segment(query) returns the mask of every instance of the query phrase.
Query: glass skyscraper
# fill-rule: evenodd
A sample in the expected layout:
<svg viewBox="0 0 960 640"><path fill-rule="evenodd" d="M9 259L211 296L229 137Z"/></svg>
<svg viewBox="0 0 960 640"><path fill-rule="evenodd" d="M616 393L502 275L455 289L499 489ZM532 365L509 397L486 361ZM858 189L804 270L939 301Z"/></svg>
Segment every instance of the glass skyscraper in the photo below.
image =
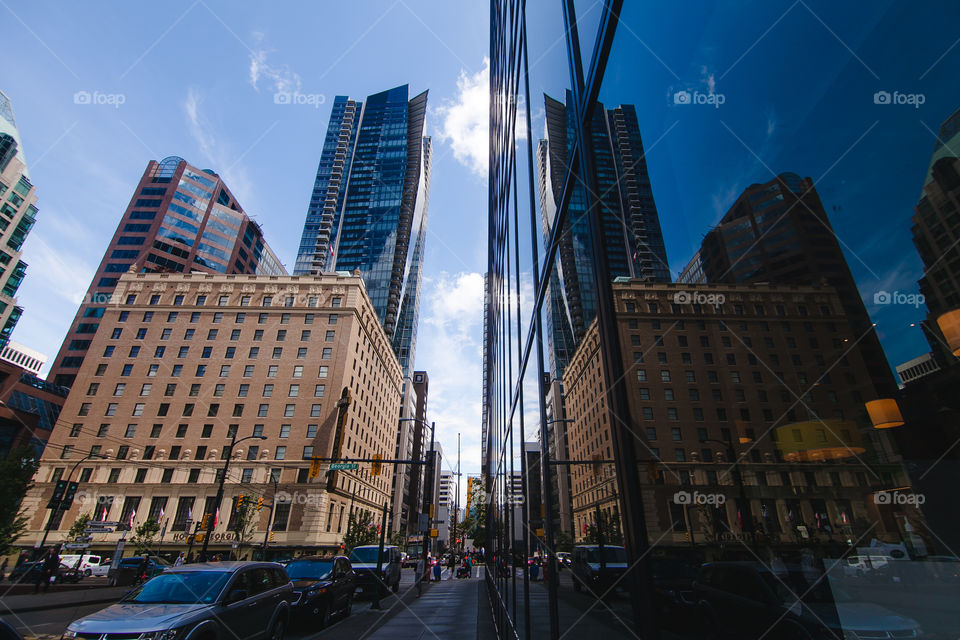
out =
<svg viewBox="0 0 960 640"><path fill-rule="evenodd" d="M0 91L0 348L6 345L22 313L22 308L16 304L16 293L26 273L27 265L21 258L23 243L34 224L37 212L36 201L36 190L30 179L11 102L4 93Z"/></svg>
<svg viewBox="0 0 960 640"><path fill-rule="evenodd" d="M432 142L424 135L427 91L410 99L407 84L369 96L362 103L340 95L335 99L296 262L295 275L317 274L328 270L359 271L375 308L407 376L412 373L419 308L419 295L426 228Z"/></svg>
<svg viewBox="0 0 960 640"><path fill-rule="evenodd" d="M629 104L607 109L598 103L588 128L592 141L603 237L602 241L611 277L630 277L652 282L670 282L666 251L648 174L635 107ZM550 345L549 354L553 376L561 376L570 357L596 315L590 230L582 184L576 183L570 198L569 215L564 222L558 248L558 259L553 265L550 279L546 319ZM542 234L547 242L555 223L557 205L573 148L575 120L572 93L567 90L564 103L544 94L545 138L539 141L537 153Z"/></svg>

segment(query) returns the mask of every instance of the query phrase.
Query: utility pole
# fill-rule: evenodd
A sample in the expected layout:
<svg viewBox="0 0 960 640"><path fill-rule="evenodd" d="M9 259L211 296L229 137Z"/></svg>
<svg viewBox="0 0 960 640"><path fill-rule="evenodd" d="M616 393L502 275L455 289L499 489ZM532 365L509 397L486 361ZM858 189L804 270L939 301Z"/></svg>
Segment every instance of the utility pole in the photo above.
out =
<svg viewBox="0 0 960 640"><path fill-rule="evenodd" d="M218 485L218 489L213 507L213 512L208 519L205 533L201 550L201 557L206 561L208 546L214 527L214 516L220 508L223 498L225 481L235 445L245 440L252 439L267 440L266 436L249 436L236 440L236 431L234 431L228 448Z"/></svg>

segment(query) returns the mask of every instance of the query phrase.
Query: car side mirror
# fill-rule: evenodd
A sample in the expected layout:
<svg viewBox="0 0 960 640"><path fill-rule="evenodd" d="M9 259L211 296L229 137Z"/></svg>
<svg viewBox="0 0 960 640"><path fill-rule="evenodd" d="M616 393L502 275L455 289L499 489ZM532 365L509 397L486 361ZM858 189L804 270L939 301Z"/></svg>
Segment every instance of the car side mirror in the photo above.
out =
<svg viewBox="0 0 960 640"><path fill-rule="evenodd" d="M244 600L248 597L248 592L244 589L234 589L229 592L225 601L225 604L229 605Z"/></svg>

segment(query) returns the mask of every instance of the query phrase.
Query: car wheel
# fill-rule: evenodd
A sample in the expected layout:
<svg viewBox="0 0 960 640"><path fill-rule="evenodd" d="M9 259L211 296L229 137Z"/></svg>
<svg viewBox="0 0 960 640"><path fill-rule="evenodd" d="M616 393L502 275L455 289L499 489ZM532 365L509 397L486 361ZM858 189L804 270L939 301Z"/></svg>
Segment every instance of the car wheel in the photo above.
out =
<svg viewBox="0 0 960 640"><path fill-rule="evenodd" d="M286 620L281 616L274 623L269 636L270 640L283 640L286 632Z"/></svg>
<svg viewBox="0 0 960 640"><path fill-rule="evenodd" d="M86 569L84 572L84 576L86 577L90 577L92 574L92 570L90 569Z"/></svg>
<svg viewBox="0 0 960 640"><path fill-rule="evenodd" d="M350 616L352 612L352 597L347 599L345 606L343 610L343 617L344 619Z"/></svg>
<svg viewBox="0 0 960 640"><path fill-rule="evenodd" d="M324 607L321 616L321 628L326 628L330 626L332 619L332 608L329 604Z"/></svg>

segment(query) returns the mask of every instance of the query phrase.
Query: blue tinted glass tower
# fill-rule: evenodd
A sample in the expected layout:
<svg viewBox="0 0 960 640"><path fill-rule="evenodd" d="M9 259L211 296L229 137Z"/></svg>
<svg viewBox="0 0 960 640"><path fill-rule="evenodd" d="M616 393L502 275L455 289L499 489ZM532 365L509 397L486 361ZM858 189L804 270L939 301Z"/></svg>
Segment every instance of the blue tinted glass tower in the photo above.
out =
<svg viewBox="0 0 960 640"><path fill-rule="evenodd" d="M645 160L641 136L634 105L623 105L610 109L598 104L589 127L598 192L595 198L601 210L603 242L611 277L637 278L651 282L671 282L665 246ZM552 266L547 299L547 330L551 347L549 351L553 375L559 377L597 312L589 221L583 184L578 181L574 184L558 250L558 258ZM553 229L558 200L573 149L575 118L571 93L567 92L565 103L544 95L546 137L538 143L541 216L542 233L547 242Z"/></svg>
<svg viewBox="0 0 960 640"><path fill-rule="evenodd" d="M410 100L407 84L367 97L363 103L339 96L335 100L296 263L295 274L300 275L332 270L360 271L367 291L407 376L412 373L419 308L419 295L426 227L430 177L431 139L424 135L427 91Z"/></svg>

